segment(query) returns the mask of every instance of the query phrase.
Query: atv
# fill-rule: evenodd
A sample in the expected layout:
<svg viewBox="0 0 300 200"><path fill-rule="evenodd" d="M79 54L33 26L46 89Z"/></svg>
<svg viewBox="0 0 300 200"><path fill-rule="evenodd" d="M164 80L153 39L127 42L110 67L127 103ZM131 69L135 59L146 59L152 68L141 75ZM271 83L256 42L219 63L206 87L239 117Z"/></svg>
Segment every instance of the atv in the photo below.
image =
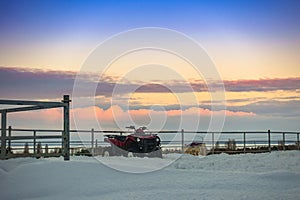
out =
<svg viewBox="0 0 300 200"><path fill-rule="evenodd" d="M157 157L162 158L162 153L160 145L160 138L156 135L158 134L149 134L145 133L146 127L141 127L137 129L133 126L129 126L128 129L133 129L134 133L126 136L120 135L105 135L104 141L110 143L111 147L105 147L102 155L106 157L107 156L115 156L138 157L145 157L143 156L152 157Z"/></svg>

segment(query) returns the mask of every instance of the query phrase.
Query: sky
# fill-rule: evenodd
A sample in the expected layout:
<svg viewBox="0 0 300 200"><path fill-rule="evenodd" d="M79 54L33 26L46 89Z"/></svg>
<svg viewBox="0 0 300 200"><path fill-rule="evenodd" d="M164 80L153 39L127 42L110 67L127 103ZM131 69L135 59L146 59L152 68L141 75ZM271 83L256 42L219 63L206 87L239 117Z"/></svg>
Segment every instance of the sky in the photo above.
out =
<svg viewBox="0 0 300 200"><path fill-rule="evenodd" d="M300 127L300 36L300 2L291 0L231 1L182 1L178 0L168 1L49 1L1 0L0 5L0 99L20 99L60 101L63 94L72 94L76 76L90 55L102 43L112 36L131 29L147 27L157 27L174 30L184 34L200 44L214 64L224 84L224 99L216 92L208 91L204 78L198 76L184 60L165 52L147 52L150 57L135 52L121 58L112 64L99 81L98 74L89 74L84 87L89 88L97 80L98 85L94 96L82 96L82 99L94 100L95 104L85 103L72 107L71 113L75 115L80 124L72 122L72 128L79 126L83 128L98 128L100 122L102 128L113 129L133 121L136 125L147 125L154 129L190 129L207 130L212 116L221 117L225 115L224 130L280 130L299 131ZM14 127L34 127L39 126L61 128L61 110L54 109L37 112L10 114L9 123ZM163 65L146 64L149 60L164 61ZM112 92L117 87L122 88L122 92L112 97ZM137 64L140 66L129 70ZM171 88L177 91L172 93Z"/></svg>

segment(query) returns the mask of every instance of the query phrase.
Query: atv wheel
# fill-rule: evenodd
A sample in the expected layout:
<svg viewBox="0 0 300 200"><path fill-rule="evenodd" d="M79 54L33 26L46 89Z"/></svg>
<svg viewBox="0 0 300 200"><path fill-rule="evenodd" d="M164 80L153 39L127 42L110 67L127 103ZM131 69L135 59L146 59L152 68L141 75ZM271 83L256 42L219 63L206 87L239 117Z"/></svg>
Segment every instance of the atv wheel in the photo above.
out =
<svg viewBox="0 0 300 200"><path fill-rule="evenodd" d="M127 153L127 157L134 157L134 156L133 152L128 151L130 152Z"/></svg>
<svg viewBox="0 0 300 200"><path fill-rule="evenodd" d="M104 148L104 150L102 154L103 157L108 157L112 155L112 153L110 149L111 148Z"/></svg>
<svg viewBox="0 0 300 200"><path fill-rule="evenodd" d="M110 152L106 150L105 152L104 150L103 157L109 157L110 156Z"/></svg>
<svg viewBox="0 0 300 200"><path fill-rule="evenodd" d="M130 148L129 150L128 148L127 157L136 157L136 153L133 153L137 151L133 148Z"/></svg>

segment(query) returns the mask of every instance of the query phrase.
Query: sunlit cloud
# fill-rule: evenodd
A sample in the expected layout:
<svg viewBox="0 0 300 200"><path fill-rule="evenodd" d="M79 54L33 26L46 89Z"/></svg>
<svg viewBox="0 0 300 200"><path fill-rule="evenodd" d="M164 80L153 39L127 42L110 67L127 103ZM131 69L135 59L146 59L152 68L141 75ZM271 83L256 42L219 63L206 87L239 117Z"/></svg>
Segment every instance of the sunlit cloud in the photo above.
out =
<svg viewBox="0 0 300 200"><path fill-rule="evenodd" d="M227 91L237 91L235 92L244 91L267 91L284 90L288 90L286 91L292 90L297 91L300 87L300 77L295 77L293 78L270 78L266 79L250 80L233 80L235 81L226 80L224 81L225 87Z"/></svg>
<svg viewBox="0 0 300 200"><path fill-rule="evenodd" d="M221 114L225 112L226 116L251 116L256 115L267 116L291 116L295 117L300 116L300 99L298 93L300 89L300 77L250 80L224 80L226 91L226 99L227 111L223 110L222 108L218 109L218 105L224 103L223 100L212 100L209 94L206 90L206 85L200 80L191 82L189 89L193 88L192 92L187 90L187 83L174 80L170 81L158 80L154 83L132 82L128 81L123 83L118 83L118 87L121 87L121 93L114 96L115 103L111 103L112 93L116 84L116 77L106 76L102 77L96 92L95 97L84 97L87 98L95 98L96 102L96 106L88 105L81 105L81 108L74 108L73 112L80 112L83 119L88 120L90 117L90 113L95 113L97 120L112 122L117 112L118 117L125 118L129 116L138 117L143 116L147 117L155 115L177 116L184 115L190 115L209 116L213 114ZM76 77L76 73L71 71L51 71L32 69L0 67L0 86L1 98L8 99L14 98L25 99L60 99L63 94L72 94L74 81ZM53 111L41 111L41 119L49 120L58 118L59 114ZM97 76L92 74L86 74L85 79L85 87L89 87L92 82L97 80ZM156 110L152 105L159 105L163 107L164 111ZM216 110L212 114L211 105L216 105ZM190 100L193 95L198 105ZM137 88L132 94L128 95L132 88ZM187 101L181 102L178 100L178 96ZM176 88L175 93L170 89ZM19 117L26 116L21 114Z"/></svg>
<svg viewBox="0 0 300 200"><path fill-rule="evenodd" d="M188 115L197 117L198 116L209 116L214 115L221 116L225 113L226 116L253 116L256 114L252 112L222 110L218 111L212 111L207 109L192 107L185 110L176 110L158 111L147 109L129 110L127 111L118 106L113 106L107 109L103 109L96 106L75 109L71 111L78 114L79 120L91 120L95 115L97 118L97 120L107 122L113 122L114 119L125 120L129 117L146 117L151 116L165 115L169 117L176 116L186 116Z"/></svg>
<svg viewBox="0 0 300 200"><path fill-rule="evenodd" d="M71 94L73 89L76 72L68 71L51 71L35 69L4 67L0 67L0 91L3 97L10 98L28 98L32 99L51 98L56 98L61 96L64 94ZM148 83L135 83L137 82L115 83L116 77L110 76L101 77L99 83L97 75L91 74L87 74L80 77L85 79L83 87L91 87L91 84L97 81L98 85L95 96L102 95L111 96L113 91L117 84L122 93L127 93L133 90L137 93L167 93L174 92L178 93L199 92L207 92L207 85L201 80L195 80L188 83L180 80L165 81L163 80L159 83ZM296 92L300 90L300 77L294 77L292 78L281 78L250 80L224 80L226 92L251 92L255 91L260 92L279 91L279 90Z"/></svg>

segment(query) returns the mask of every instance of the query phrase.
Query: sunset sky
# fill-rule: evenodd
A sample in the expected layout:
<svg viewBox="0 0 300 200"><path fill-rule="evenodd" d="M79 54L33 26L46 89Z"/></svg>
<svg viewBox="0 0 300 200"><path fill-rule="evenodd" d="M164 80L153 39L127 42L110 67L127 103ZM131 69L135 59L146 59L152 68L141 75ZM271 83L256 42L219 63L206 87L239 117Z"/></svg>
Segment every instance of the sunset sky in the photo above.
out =
<svg viewBox="0 0 300 200"><path fill-rule="evenodd" d="M115 123L116 118L123 125L129 122L128 115L138 125L148 125L154 129L162 128L175 130L180 128L195 129L191 123L199 124L198 130L206 130L212 114L225 113L226 117L223 130L279 130L300 131L300 1L292 0L272 0L211 1L207 0L183 1L176 0L170 1L81 1L0 0L0 99L20 99L60 101L63 94L72 94L75 77L91 54L101 43L116 34L132 29L147 27L158 27L178 31L195 40L206 52L214 64L224 84L226 112L220 105L223 99L213 99L214 94L208 93L205 79L199 77L185 61L168 53L151 51L147 52L148 57L137 52L120 59L112 64L100 81L94 97L81 97L95 100L95 104L81 104L72 108L72 114L78 114L82 128L90 128L99 126L91 119L95 116L103 128L112 129L118 128ZM61 111L56 109L37 112L9 114L9 125L16 127L61 127ZM111 94L116 86L124 88L123 92L112 98ZM161 61L164 65L142 65L150 60ZM141 86L132 93L125 89ZM89 78L94 77L98 80L98 74L91 74ZM211 111L211 105L216 106L217 110ZM168 87L176 89L176 93L170 91ZM127 71L131 66L137 67L133 70ZM188 85L193 91L186 90ZM184 115L185 121L179 121ZM76 128L73 122L71 128Z"/></svg>

